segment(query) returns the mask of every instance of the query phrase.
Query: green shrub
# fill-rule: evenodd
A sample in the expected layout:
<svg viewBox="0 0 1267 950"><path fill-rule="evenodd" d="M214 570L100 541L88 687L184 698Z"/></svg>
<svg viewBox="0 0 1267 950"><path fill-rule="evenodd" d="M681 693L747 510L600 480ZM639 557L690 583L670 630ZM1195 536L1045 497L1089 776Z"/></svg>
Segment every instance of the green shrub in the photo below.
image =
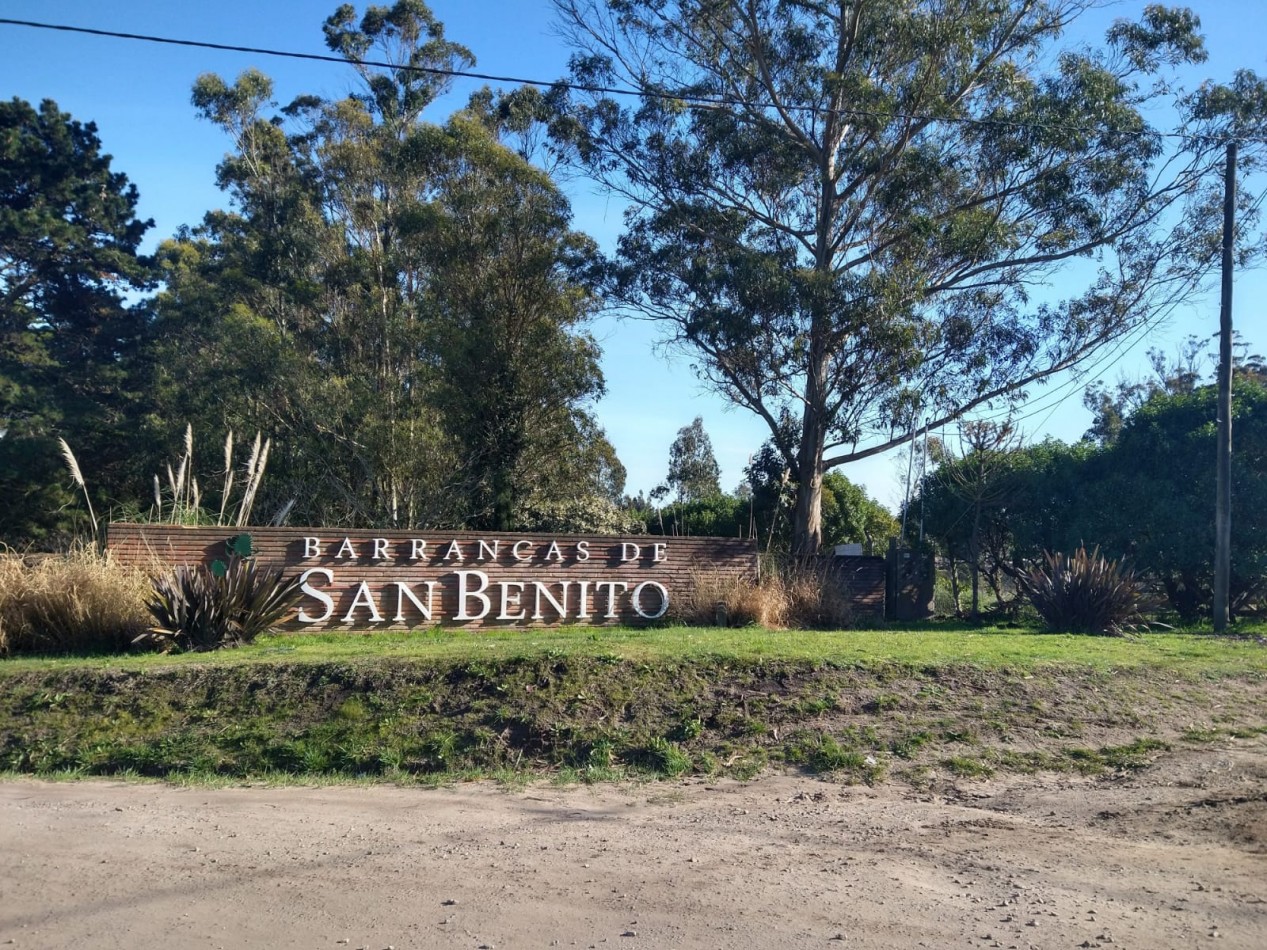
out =
<svg viewBox="0 0 1267 950"><path fill-rule="evenodd" d="M679 501L646 513L645 528L648 533L657 535L693 537L740 537L749 524L749 501L732 496L719 494L691 501Z"/></svg>
<svg viewBox="0 0 1267 950"><path fill-rule="evenodd" d="M157 623L149 632L153 641L162 648L189 651L204 651L247 644L276 624L299 599L301 584L299 576L287 580L280 569L261 568L253 560L234 556L219 571L205 565L183 565L155 578L148 608Z"/></svg>
<svg viewBox="0 0 1267 950"><path fill-rule="evenodd" d="M595 494L584 494L569 499L531 499L516 506L514 517L516 529L529 531L561 533L587 533L609 535L640 533L643 529L642 522L606 498Z"/></svg>
<svg viewBox="0 0 1267 950"><path fill-rule="evenodd" d="M11 552L0 554L0 655L32 653L78 653L125 651L147 629L149 619L145 601L150 579L144 572L119 566L110 555L89 547L79 547L66 554L27 558Z"/></svg>
<svg viewBox="0 0 1267 950"><path fill-rule="evenodd" d="M1145 582L1119 563L1100 556L1098 547L1089 554L1083 546L1072 555L1045 552L1046 567L1035 566L1015 574L1017 585L1027 596L1047 626L1056 631L1120 636L1125 631L1148 626L1147 613L1157 607Z"/></svg>

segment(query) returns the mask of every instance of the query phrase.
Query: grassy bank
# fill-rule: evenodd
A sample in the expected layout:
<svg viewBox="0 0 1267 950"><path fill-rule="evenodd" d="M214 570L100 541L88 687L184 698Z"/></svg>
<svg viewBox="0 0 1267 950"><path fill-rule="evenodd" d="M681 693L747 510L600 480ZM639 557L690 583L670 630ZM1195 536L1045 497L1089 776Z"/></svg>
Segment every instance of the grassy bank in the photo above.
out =
<svg viewBox="0 0 1267 950"><path fill-rule="evenodd" d="M271 637L247 649L202 655L8 660L0 664L0 768L19 773L288 780L367 778L407 782L486 776L514 779L547 775L570 781L695 774L748 777L769 766L801 767L863 782L892 777L913 782L1041 769L1097 771L1138 767L1175 744L1257 736L1267 730L1267 649L1261 642L1171 634L1132 640L1051 636L1003 631L872 631L835 634L673 628L643 631L444 632L356 637Z"/></svg>

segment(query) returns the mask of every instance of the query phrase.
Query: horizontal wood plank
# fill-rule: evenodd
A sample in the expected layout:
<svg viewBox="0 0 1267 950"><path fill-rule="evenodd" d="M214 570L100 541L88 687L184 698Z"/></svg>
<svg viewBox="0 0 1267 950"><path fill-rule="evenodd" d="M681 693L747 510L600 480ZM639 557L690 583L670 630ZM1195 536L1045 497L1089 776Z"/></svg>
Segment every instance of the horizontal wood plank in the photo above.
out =
<svg viewBox="0 0 1267 950"><path fill-rule="evenodd" d="M255 561L264 566L281 568L288 576L305 573L310 589L282 628L305 631L403 629L436 624L476 627L551 626L572 621L598 625L643 624L659 618L667 602L685 593L701 573L757 578L756 541L729 538L569 535L522 533L359 530L258 527L194 527L116 523L109 526L106 545L120 563L140 567L229 561L229 540L248 534Z"/></svg>

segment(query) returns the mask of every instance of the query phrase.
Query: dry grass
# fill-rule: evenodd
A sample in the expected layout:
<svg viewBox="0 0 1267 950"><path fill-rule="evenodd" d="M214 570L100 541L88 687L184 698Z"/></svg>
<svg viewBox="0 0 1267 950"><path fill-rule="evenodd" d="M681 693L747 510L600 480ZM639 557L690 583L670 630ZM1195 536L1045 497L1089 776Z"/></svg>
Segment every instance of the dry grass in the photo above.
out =
<svg viewBox="0 0 1267 950"><path fill-rule="evenodd" d="M0 553L0 656L36 653L78 653L119 652L127 649L153 623L145 603L152 590L149 576L144 571L120 567L108 553L100 553L90 547L80 547L67 554L35 558L8 552Z"/></svg>
<svg viewBox="0 0 1267 950"><path fill-rule="evenodd" d="M852 624L853 616L847 576L828 561L807 563L791 562L765 570L762 581L778 589L784 608L781 626L803 629L844 629Z"/></svg>
<svg viewBox="0 0 1267 950"><path fill-rule="evenodd" d="M710 626L714 625L741 626L756 625L766 627L776 626L775 620L779 605L769 589L749 578L715 571L696 571L691 574L691 585L685 590L676 593L670 605L669 616L675 621L694 626Z"/></svg>
<svg viewBox="0 0 1267 950"><path fill-rule="evenodd" d="M687 624L704 626L721 623L731 626L755 625L769 628L816 629L842 629L852 622L852 610L845 577L825 563L766 563L759 581L717 572L701 571L692 576L692 589L678 595L671 607L671 618Z"/></svg>

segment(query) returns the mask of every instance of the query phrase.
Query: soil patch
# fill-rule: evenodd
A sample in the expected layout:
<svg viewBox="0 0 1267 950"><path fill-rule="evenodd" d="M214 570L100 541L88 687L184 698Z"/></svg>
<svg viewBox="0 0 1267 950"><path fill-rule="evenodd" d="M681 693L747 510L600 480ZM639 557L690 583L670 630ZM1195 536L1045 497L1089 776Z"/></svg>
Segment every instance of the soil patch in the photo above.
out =
<svg viewBox="0 0 1267 950"><path fill-rule="evenodd" d="M446 948L581 947L1112 947L1155 948L1212 945L1253 950L1267 945L1267 801L1267 739L1257 735L1160 753L1144 768L1095 776L1043 773L974 781L935 777L927 787L845 785L798 775L772 774L753 782L690 780L637 785L504 788L481 782L439 789L376 787L206 789L95 781L64 785L23 779L0 783L0 943L29 948L94 947Z"/></svg>

